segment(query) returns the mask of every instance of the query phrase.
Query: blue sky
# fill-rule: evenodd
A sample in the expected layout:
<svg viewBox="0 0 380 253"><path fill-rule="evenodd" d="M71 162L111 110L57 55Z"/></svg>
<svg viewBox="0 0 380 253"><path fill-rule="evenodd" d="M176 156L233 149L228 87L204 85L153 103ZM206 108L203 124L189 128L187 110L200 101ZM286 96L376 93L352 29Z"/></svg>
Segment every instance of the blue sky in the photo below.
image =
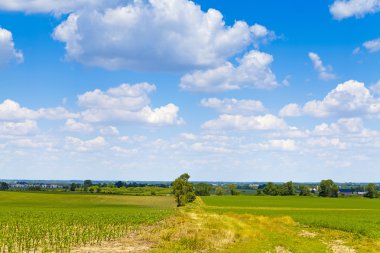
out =
<svg viewBox="0 0 380 253"><path fill-rule="evenodd" d="M380 1L349 0L323 1L232 1L142 0L85 0L60 2L52 1L3 0L0 7L0 178L49 179L170 180L187 171L193 180L262 181L317 181L328 178L340 181L379 181L380 121Z"/></svg>

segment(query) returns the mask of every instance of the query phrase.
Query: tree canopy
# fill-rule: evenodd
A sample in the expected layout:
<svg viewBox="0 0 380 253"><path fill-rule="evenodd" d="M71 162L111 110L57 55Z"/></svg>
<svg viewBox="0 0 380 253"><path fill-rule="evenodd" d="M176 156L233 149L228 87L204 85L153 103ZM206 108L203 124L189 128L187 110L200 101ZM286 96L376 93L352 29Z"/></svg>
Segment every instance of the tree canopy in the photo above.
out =
<svg viewBox="0 0 380 253"><path fill-rule="evenodd" d="M178 177L172 184L174 196L177 203L177 207L184 206L188 203L189 203L194 201L196 197L195 195L193 186L189 181L190 176L186 173Z"/></svg>

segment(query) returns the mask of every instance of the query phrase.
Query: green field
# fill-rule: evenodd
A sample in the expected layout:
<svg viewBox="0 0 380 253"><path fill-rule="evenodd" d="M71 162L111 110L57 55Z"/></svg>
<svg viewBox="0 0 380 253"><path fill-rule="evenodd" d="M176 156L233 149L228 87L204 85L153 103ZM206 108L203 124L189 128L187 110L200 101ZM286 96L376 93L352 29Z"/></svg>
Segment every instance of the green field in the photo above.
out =
<svg viewBox="0 0 380 253"><path fill-rule="evenodd" d="M143 224L152 224L167 217L173 213L174 202L172 197L147 197L97 195L41 193L0 192L0 252L23 252L36 251L55 252L66 251L73 247L94 244L124 236L129 230Z"/></svg>
<svg viewBox="0 0 380 253"><path fill-rule="evenodd" d="M221 197L215 196L202 198L207 206L207 210L220 213L227 213L250 214L268 216L291 216L294 220L303 224L315 227L320 227L336 229L374 238L380 238L380 199L352 198L329 198L301 197L297 196L291 197L255 196L225 196Z"/></svg>
<svg viewBox="0 0 380 253"><path fill-rule="evenodd" d="M131 196L84 194L8 192L0 192L0 252L68 252L74 248L74 252L109 252L120 250L120 246L142 248L144 252L290 252L380 252L380 199L350 198L286 197L258 196L214 196L198 198L196 202L177 210L172 196Z"/></svg>

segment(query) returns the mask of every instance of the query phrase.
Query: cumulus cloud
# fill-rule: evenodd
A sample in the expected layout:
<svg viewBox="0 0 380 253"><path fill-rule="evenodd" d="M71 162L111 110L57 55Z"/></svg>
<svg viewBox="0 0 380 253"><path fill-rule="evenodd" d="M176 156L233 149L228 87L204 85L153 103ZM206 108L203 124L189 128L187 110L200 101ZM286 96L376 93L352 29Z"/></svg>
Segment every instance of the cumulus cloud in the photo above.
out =
<svg viewBox="0 0 380 253"><path fill-rule="evenodd" d="M13 39L12 33L9 31L0 27L0 66L5 64L13 60L14 60L19 63L23 62L24 56L23 58L23 53L19 50L15 49L15 45Z"/></svg>
<svg viewBox="0 0 380 253"><path fill-rule="evenodd" d="M272 31L268 30L265 26L258 24L254 24L250 29L253 35L253 43L255 48L259 48L261 44L265 44L264 45L276 39L277 38L276 34Z"/></svg>
<svg viewBox="0 0 380 253"><path fill-rule="evenodd" d="M102 67L108 69L121 69L171 71L208 67L221 65L229 58L241 52L254 43L260 43L270 38L272 33L257 25L250 26L245 22L237 20L233 26L226 26L221 13L214 9L210 9L206 12L202 11L199 5L187 0L152 0L142 1L129 1L127 5L119 5L114 8L106 8L102 10L81 11L72 14L54 30L53 37L57 40L63 42L65 46L67 59L78 61L86 65Z"/></svg>
<svg viewBox="0 0 380 253"><path fill-rule="evenodd" d="M79 122L74 119L68 119L65 123L65 125L64 130L74 132L91 132L94 130L92 126L90 124Z"/></svg>
<svg viewBox="0 0 380 253"><path fill-rule="evenodd" d="M107 143L104 138L105 137L99 136L93 139L87 140L82 140L78 138L69 136L65 138L65 148L69 150L81 152L84 152L97 150L103 148Z"/></svg>
<svg viewBox="0 0 380 253"><path fill-rule="evenodd" d="M372 53L380 51L380 38L373 40L365 42L364 44L363 42L363 47L367 49L368 51Z"/></svg>
<svg viewBox="0 0 380 253"><path fill-rule="evenodd" d="M380 100L373 95L369 89L365 87L364 83L353 80L350 80L344 83L339 84L336 88L329 92L323 100L313 100L306 103L302 108L295 104L286 105L285 107L281 109L280 114L284 117L307 115L318 117L327 117L333 115L338 115L346 117L351 117L357 115L378 115L380 112ZM287 113L288 108L294 108L295 113Z"/></svg>
<svg viewBox="0 0 380 253"><path fill-rule="evenodd" d="M266 149L280 150L285 151L295 151L297 148L296 143L294 140L290 139L273 139L275 140L270 140L264 143L259 144L259 147Z"/></svg>
<svg viewBox="0 0 380 253"><path fill-rule="evenodd" d="M373 13L380 11L380 1L378 0L335 0L333 4L330 7L330 12L334 17L334 18L339 20L355 16L356 18L360 18L365 16L366 14Z"/></svg>
<svg viewBox="0 0 380 253"><path fill-rule="evenodd" d="M187 74L181 78L180 87L184 90L203 92L218 92L232 90L237 90L243 88L248 88L269 89L277 87L278 83L275 76L270 67L270 66L273 61L273 57L271 55L255 50L253 50L243 56L243 58L237 60L239 65L235 66L230 62L227 62L220 66L206 70L199 70L189 74Z"/></svg>
<svg viewBox="0 0 380 253"><path fill-rule="evenodd" d="M361 133L366 130L364 127L363 122L361 118L356 117L354 118L342 118L337 121L337 122L329 124L325 123L320 124L314 127L313 134L318 135L338 135L344 133Z"/></svg>
<svg viewBox="0 0 380 253"><path fill-rule="evenodd" d="M150 100L148 94L156 89L156 86L146 83L134 84L136 85L123 84L118 87L109 89L106 91L102 91L98 89L83 94L78 97L78 104L86 109L81 114L83 120L87 122L97 123L102 122L111 122L115 121L120 122L129 122L144 123L152 125L180 124L184 121L178 117L179 108L175 105L170 103L164 106L153 108L150 105Z"/></svg>
<svg viewBox="0 0 380 253"><path fill-rule="evenodd" d="M202 126L203 129L220 130L279 130L283 130L288 128L288 127L284 120L273 115L269 114L261 116L250 116L236 115L222 114L216 119L205 122Z"/></svg>
<svg viewBox="0 0 380 253"><path fill-rule="evenodd" d="M308 139L308 144L312 146L314 146L326 148L335 147L341 149L346 149L347 145L347 144L343 142L338 138L332 138L332 139L324 137L320 137L322 138L313 138L309 140Z"/></svg>
<svg viewBox="0 0 380 253"><path fill-rule="evenodd" d="M320 79L325 81L332 80L336 78L335 74L332 73L332 67L330 66L325 66L322 61L319 55L315 53L311 52L308 55L313 64L315 70L318 72L319 76Z"/></svg>
<svg viewBox="0 0 380 253"><path fill-rule="evenodd" d="M298 104L292 103L285 106L280 110L279 115L281 117L296 117L301 116L302 112L302 111Z"/></svg>
<svg viewBox="0 0 380 253"><path fill-rule="evenodd" d="M17 11L29 13L44 13L63 14L85 9L89 9L98 8L103 7L101 8L112 6L122 1L120 0L66 0L62 1L50 0L2 0L0 3L0 10L13 11Z"/></svg>
<svg viewBox="0 0 380 253"><path fill-rule="evenodd" d="M36 119L43 118L53 120L55 120L78 117L79 114L71 113L62 107L50 108L42 108L35 110L30 109L22 106L18 103L12 100L8 99L3 101L0 105L0 120L15 120Z"/></svg>
<svg viewBox="0 0 380 253"><path fill-rule="evenodd" d="M227 99L210 98L206 99L203 99L200 104L204 107L212 108L221 113L228 114L250 114L265 111L265 108L261 101L255 100L240 100L232 98L233 99Z"/></svg>
<svg viewBox="0 0 380 253"><path fill-rule="evenodd" d="M26 135L31 134L37 131L38 127L36 122L32 120L25 120L27 121L15 122L11 122L5 121L7 122L1 122L0 120L0 135L8 136Z"/></svg>
<svg viewBox="0 0 380 253"><path fill-rule="evenodd" d="M379 95L380 95L380 79L377 83L371 86L370 85L370 89L374 94Z"/></svg>

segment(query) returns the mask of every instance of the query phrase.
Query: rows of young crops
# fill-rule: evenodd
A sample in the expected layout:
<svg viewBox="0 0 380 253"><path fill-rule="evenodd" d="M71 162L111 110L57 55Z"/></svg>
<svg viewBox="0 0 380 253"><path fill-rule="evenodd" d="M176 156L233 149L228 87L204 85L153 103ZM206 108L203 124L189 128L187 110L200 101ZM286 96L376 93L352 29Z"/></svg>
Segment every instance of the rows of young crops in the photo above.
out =
<svg viewBox="0 0 380 253"><path fill-rule="evenodd" d="M295 220L303 224L315 227L328 228L340 230L376 239L380 238L380 199L350 198L332 198L302 197L296 196L292 197L282 196L284 197L261 196L213 196L202 198L206 205L206 210L222 213L250 214L268 216L290 216Z"/></svg>
<svg viewBox="0 0 380 253"><path fill-rule="evenodd" d="M73 247L77 247L94 244L99 244L104 241L111 240L123 236L131 229L141 224L150 224L166 217L171 214L172 209L165 206L159 206L156 208L148 205L129 205L126 203L117 204L114 197L111 204L106 201L97 204L91 198L91 196L84 196L82 202L73 201L74 204L70 204L70 196L61 195L65 199L65 203L60 202L54 197L49 204L49 196L44 202L39 201L39 196L46 197L42 194L28 195L36 199L36 201L18 202L14 200L10 201L0 198L0 252L32 252L36 251L49 252L68 252Z"/></svg>

